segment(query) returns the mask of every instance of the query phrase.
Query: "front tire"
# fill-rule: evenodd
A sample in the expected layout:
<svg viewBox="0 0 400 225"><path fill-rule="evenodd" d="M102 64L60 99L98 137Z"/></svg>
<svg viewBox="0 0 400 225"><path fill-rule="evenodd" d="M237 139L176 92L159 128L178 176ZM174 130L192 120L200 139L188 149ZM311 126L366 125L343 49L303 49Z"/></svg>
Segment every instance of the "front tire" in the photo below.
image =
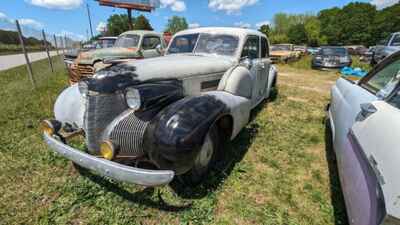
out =
<svg viewBox="0 0 400 225"><path fill-rule="evenodd" d="M217 127L213 126L206 135L203 145L196 158L193 166L191 170L186 173L182 175L183 180L188 184L192 186L195 186L201 183L204 179L209 173L214 166L217 160L217 156L219 155L220 148L219 135Z"/></svg>

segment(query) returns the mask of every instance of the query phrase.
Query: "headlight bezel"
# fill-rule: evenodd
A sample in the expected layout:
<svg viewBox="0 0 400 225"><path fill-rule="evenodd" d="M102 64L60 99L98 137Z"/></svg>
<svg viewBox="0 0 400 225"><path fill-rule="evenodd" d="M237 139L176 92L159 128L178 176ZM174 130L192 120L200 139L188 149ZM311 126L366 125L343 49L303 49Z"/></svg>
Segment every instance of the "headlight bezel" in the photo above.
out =
<svg viewBox="0 0 400 225"><path fill-rule="evenodd" d="M125 101L128 107L133 110L136 111L140 110L143 104L142 105L143 101L140 92L137 88L133 87L127 87L125 91Z"/></svg>

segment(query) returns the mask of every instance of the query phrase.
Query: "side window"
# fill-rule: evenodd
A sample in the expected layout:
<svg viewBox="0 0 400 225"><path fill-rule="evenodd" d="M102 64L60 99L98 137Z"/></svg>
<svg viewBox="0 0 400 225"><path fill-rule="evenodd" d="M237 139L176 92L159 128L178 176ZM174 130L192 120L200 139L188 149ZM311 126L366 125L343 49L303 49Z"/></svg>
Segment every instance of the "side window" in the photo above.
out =
<svg viewBox="0 0 400 225"><path fill-rule="evenodd" d="M241 57L249 57L249 59L254 59L259 58L260 53L259 37L257 36L249 36L243 48L242 52Z"/></svg>
<svg viewBox="0 0 400 225"><path fill-rule="evenodd" d="M388 37L379 41L378 44L379 45L387 45L389 41L391 36Z"/></svg>
<svg viewBox="0 0 400 225"><path fill-rule="evenodd" d="M156 49L156 48L160 43L161 45L161 41L159 37L151 36L146 36L148 37L144 37L143 40L142 49L145 50Z"/></svg>
<svg viewBox="0 0 400 225"><path fill-rule="evenodd" d="M362 85L363 86L381 97L387 97L393 91L397 84L399 80L400 76L400 59L397 59L386 66L371 77L363 82Z"/></svg>
<svg viewBox="0 0 400 225"><path fill-rule="evenodd" d="M268 42L266 38L262 37L261 40L261 58L268 58L269 56L269 49Z"/></svg>
<svg viewBox="0 0 400 225"><path fill-rule="evenodd" d="M400 34L399 34L395 35L395 36L392 41L391 46L400 46Z"/></svg>

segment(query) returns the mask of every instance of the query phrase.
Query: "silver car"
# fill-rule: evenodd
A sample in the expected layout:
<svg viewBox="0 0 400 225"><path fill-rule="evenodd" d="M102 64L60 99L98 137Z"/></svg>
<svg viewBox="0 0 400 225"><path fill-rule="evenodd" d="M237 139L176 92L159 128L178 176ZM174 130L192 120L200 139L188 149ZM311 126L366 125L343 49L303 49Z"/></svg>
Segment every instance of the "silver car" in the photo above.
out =
<svg viewBox="0 0 400 225"><path fill-rule="evenodd" d="M177 33L171 41L164 57L122 62L109 62L115 65L98 71L94 76L64 90L55 103L55 119L43 121L42 125L45 139L50 148L78 165L113 179L146 186L155 186L168 184L176 175L180 175L191 183L197 183L206 176L208 171L224 152L220 145L225 141L232 140L249 121L251 111L265 99L270 97L276 85L277 73L269 58L269 42L265 35L257 31L238 28L198 28ZM68 145L68 138L77 134L84 135L88 151L80 151Z"/></svg>

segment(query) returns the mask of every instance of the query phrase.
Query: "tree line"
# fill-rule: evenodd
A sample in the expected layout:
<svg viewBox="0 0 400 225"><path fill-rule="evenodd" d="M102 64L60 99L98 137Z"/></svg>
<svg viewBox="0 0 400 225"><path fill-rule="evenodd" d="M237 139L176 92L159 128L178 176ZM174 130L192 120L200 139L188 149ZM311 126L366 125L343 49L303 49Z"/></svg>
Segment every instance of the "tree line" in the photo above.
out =
<svg viewBox="0 0 400 225"><path fill-rule="evenodd" d="M317 15L308 13L304 14L295 14L277 13L274 17L272 26L266 25L261 26L259 30L269 36L271 43L284 43L305 44L310 46L331 45L361 45L370 46L374 45L380 40L386 37L391 33L400 31L400 2L394 5L378 11L375 6L369 3L353 2L341 8L336 7L320 11Z"/></svg>
<svg viewBox="0 0 400 225"><path fill-rule="evenodd" d="M1 44L10 45L19 45L20 43L18 32L14 31L2 30L0 30L0 42ZM40 46L44 44L44 42L33 37L23 37L24 41L24 43L28 46ZM48 45L51 46L51 43L48 42Z"/></svg>

